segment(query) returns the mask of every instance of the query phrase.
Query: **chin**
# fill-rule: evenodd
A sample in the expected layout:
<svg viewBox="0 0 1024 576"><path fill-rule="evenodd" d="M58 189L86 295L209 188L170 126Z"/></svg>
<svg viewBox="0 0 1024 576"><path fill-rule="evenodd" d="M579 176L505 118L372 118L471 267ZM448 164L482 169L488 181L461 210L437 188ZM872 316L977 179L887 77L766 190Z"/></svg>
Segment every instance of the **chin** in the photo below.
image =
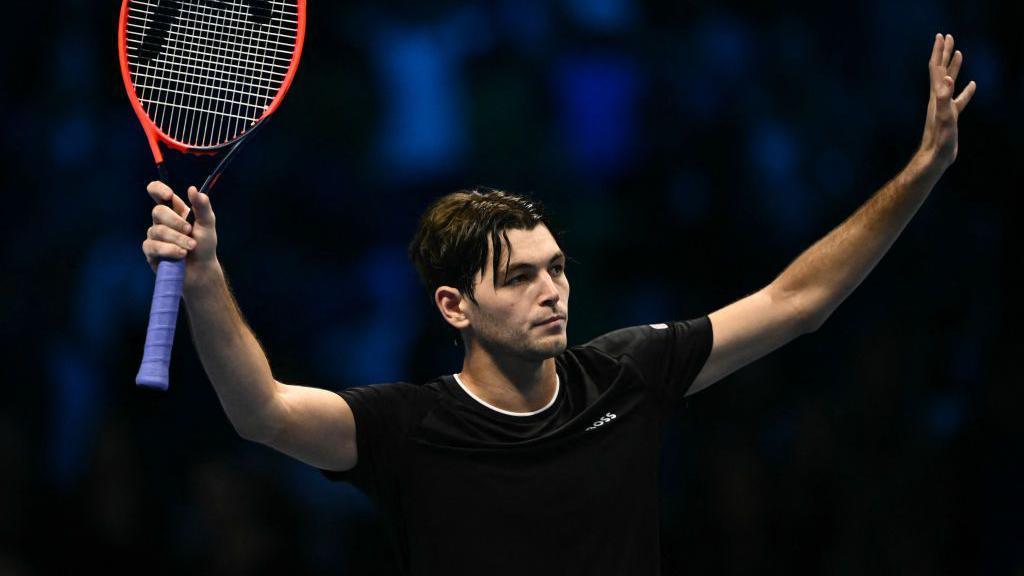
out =
<svg viewBox="0 0 1024 576"><path fill-rule="evenodd" d="M545 342L543 345L539 346L537 351L539 355L545 359L554 357L564 352L567 346L566 338L561 337L550 342Z"/></svg>

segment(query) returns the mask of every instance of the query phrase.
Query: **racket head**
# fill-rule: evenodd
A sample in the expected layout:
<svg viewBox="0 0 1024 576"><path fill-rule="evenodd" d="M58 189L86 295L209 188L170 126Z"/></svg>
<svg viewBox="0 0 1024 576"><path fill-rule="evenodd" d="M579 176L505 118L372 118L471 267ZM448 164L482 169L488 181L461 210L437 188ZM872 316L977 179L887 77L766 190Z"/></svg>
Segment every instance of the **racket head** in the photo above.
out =
<svg viewBox="0 0 1024 576"><path fill-rule="evenodd" d="M157 142L182 152L211 153L236 141L279 107L297 71L304 41L306 14L306 0L123 0L119 19L118 42L121 73L128 96L144 130L157 163L164 161Z"/></svg>

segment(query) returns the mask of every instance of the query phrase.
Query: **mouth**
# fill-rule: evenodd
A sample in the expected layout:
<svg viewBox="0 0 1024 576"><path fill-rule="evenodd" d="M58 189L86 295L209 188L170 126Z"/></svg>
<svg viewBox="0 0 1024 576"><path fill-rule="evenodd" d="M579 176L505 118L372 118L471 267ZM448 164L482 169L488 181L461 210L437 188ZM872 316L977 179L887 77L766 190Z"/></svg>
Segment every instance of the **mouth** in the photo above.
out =
<svg viewBox="0 0 1024 576"><path fill-rule="evenodd" d="M546 320L541 322L536 325L540 326L545 326L564 321L564 316L552 316Z"/></svg>

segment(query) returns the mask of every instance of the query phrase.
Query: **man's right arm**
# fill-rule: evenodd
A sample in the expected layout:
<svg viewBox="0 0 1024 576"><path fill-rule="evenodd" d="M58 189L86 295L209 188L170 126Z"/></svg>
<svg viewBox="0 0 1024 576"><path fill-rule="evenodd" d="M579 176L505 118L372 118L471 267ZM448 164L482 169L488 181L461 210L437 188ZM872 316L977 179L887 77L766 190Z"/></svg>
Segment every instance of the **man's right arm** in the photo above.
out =
<svg viewBox="0 0 1024 576"><path fill-rule="evenodd" d="M185 220L190 208L166 186L154 181L147 189L158 205L153 209L153 225L148 232L142 248L155 272L159 259L179 259L187 256L183 294L195 345L202 364L234 429L244 438L265 444L304 462L326 470L348 470L356 464L355 422L349 406L340 395L326 390L282 384L274 379L266 356L249 326L244 321L216 255L215 217L208 196L191 187L188 192L197 216L193 227ZM172 201L172 207L162 203Z"/></svg>
<svg viewBox="0 0 1024 576"><path fill-rule="evenodd" d="M216 261L214 266L198 270L184 290L185 300L196 348L208 376L234 429L244 438L264 444L315 467L330 470L348 470L356 464L355 424L351 409L341 396L328 390L280 383L273 378L267 358L249 326L245 323L235 300L231 294L222 268Z"/></svg>
<svg viewBox="0 0 1024 576"><path fill-rule="evenodd" d="M275 421L282 424L261 442L281 452L317 468L338 471L348 470L354 467L357 461L356 432L353 413L347 402L337 393L317 388L277 383L279 387L278 407L282 414Z"/></svg>

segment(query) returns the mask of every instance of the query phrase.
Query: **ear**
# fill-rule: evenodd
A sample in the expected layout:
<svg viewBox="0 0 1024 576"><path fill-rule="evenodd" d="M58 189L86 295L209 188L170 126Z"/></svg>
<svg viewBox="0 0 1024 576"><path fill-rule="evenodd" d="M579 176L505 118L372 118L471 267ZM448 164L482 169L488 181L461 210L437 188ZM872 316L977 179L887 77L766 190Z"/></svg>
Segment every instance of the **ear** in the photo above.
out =
<svg viewBox="0 0 1024 576"><path fill-rule="evenodd" d="M455 328L460 330L469 326L470 321L464 309L472 303L462 296L459 290L450 286L439 286L435 292L435 303L444 319Z"/></svg>

